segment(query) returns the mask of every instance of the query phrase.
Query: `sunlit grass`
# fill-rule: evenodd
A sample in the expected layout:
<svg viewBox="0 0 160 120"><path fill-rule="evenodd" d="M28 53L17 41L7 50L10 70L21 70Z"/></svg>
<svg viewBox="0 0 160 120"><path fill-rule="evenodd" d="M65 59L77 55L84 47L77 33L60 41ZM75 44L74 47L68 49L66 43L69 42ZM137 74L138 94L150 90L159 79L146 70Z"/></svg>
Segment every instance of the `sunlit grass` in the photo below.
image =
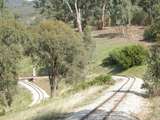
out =
<svg viewBox="0 0 160 120"><path fill-rule="evenodd" d="M151 104L151 109L150 107L151 110L149 114L147 119L145 120L159 120L160 116L160 97L156 97L154 98L153 98L150 100Z"/></svg>
<svg viewBox="0 0 160 120"><path fill-rule="evenodd" d="M19 87L17 89L17 93L16 94L13 98L13 102L11 108L11 112L14 112L23 110L27 108L28 108L28 106L32 101L32 97L29 91L23 88Z"/></svg>

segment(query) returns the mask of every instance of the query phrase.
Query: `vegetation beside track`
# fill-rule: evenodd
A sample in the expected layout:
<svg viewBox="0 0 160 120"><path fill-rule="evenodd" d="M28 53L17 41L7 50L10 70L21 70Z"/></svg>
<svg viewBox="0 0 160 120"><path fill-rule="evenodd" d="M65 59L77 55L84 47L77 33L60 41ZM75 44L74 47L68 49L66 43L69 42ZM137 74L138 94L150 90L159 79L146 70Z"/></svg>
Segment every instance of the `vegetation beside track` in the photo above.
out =
<svg viewBox="0 0 160 120"><path fill-rule="evenodd" d="M5 113L7 117L9 114L15 114L13 113L19 112L28 108L28 106L32 101L32 97L29 91L21 87L18 87L17 90L16 95L13 96L13 102L8 112ZM2 113L1 112L3 111L0 111L0 116Z"/></svg>
<svg viewBox="0 0 160 120"><path fill-rule="evenodd" d="M97 78L93 80L90 80L90 82L81 82L79 83L75 86L70 86L67 90L67 86L66 85L64 89L61 89L60 93L55 97L54 98L47 101L31 108L28 108L21 111L15 111L5 115L5 116L0 117L0 120L18 120L16 119L25 120L47 120L61 118L63 118L69 115L72 111L78 107L82 106L89 103L103 94L103 90L107 88L115 82L110 79L110 76L101 77L103 76ZM39 114L40 112L41 114L41 115ZM103 86L102 84L103 82ZM67 100L67 104L66 102Z"/></svg>

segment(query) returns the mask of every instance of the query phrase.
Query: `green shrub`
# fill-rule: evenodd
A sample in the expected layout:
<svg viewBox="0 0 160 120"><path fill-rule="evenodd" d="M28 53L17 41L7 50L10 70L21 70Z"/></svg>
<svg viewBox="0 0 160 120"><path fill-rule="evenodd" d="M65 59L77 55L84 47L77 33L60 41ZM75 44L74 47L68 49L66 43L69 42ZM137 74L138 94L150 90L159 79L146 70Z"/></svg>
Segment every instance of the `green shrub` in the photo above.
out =
<svg viewBox="0 0 160 120"><path fill-rule="evenodd" d="M111 77L110 75L101 75L92 80L84 82L84 81L74 86L75 87L71 89L67 92L73 92L74 90L74 92L86 89L92 86L96 86L97 84L97 86L104 85L110 85L114 84L114 82Z"/></svg>
<svg viewBox="0 0 160 120"><path fill-rule="evenodd" d="M144 35L144 39L147 41L152 41L152 42L156 41L157 35L160 34L160 22L158 19L155 23L145 30Z"/></svg>
<svg viewBox="0 0 160 120"><path fill-rule="evenodd" d="M0 105L0 116L1 116L5 115L5 111L4 107Z"/></svg>
<svg viewBox="0 0 160 120"><path fill-rule="evenodd" d="M90 81L90 84L93 85L102 85L106 84L109 85L113 84L113 80L112 80L110 75L101 75L97 77L92 81Z"/></svg>
<svg viewBox="0 0 160 120"><path fill-rule="evenodd" d="M145 48L139 45L131 45L133 46L129 46L122 48L121 48L114 50L110 53L108 58L107 59L108 64L113 65L117 65L121 67L123 69L127 69L131 67L143 64L146 58L148 52L147 51Z"/></svg>

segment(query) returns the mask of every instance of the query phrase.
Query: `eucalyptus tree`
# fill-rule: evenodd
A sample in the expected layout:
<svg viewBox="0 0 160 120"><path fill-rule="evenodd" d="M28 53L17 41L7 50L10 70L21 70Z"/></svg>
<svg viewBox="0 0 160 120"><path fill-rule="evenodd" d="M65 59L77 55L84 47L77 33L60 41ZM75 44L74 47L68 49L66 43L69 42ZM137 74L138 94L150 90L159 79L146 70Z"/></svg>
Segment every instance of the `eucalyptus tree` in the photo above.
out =
<svg viewBox="0 0 160 120"><path fill-rule="evenodd" d="M132 12L133 8L132 1L130 0L110 0L109 5L109 10L111 15L112 21L113 24L120 25L126 25L131 23L132 16Z"/></svg>
<svg viewBox="0 0 160 120"><path fill-rule="evenodd" d="M5 106L10 106L12 102L12 97L14 92L16 88L16 84L18 79L17 64L21 58L24 53L25 50L23 46L26 45L27 41L30 39L27 31L24 26L17 22L13 20L11 20L1 19L0 22L0 62L0 96L1 98L5 104Z"/></svg>
<svg viewBox="0 0 160 120"><path fill-rule="evenodd" d="M160 6L160 0L140 0L139 5L140 6L142 7L144 11L148 13L151 23L153 23L154 20L157 16L159 14L159 11L157 15L156 12L157 14L157 10L160 11L158 6Z"/></svg>
<svg viewBox="0 0 160 120"><path fill-rule="evenodd" d="M5 4L5 0L0 0L0 9L3 9Z"/></svg>
<svg viewBox="0 0 160 120"><path fill-rule="evenodd" d="M145 76L145 87L148 88L150 94L159 95L160 95L159 93L160 89L160 73L159 75L160 71L160 53L159 55L160 51L160 35L157 36L157 40L156 44L154 44L151 46L149 56L148 55L147 70Z"/></svg>
<svg viewBox="0 0 160 120"><path fill-rule="evenodd" d="M5 5L4 3L5 1L4 0L0 0L0 18L2 16Z"/></svg>
<svg viewBox="0 0 160 120"><path fill-rule="evenodd" d="M84 27L85 27L87 23L90 19L90 18L94 16L96 11L97 11L97 7L100 7L99 4L100 3L99 0L36 0L35 3L35 8L37 8L41 11L39 12L49 18L53 18L64 21L65 22L75 22L75 20L79 31L82 32ZM103 9L103 5L101 4L102 9ZM104 7L105 9L105 6Z"/></svg>
<svg viewBox="0 0 160 120"><path fill-rule="evenodd" d="M34 47L35 51L35 55L37 56L37 64L44 66L47 70L48 76L49 76L50 84L51 96L55 95L56 91L57 90L59 81L61 77L65 78L71 82L72 78L74 78L73 82L79 79L78 74L79 76L83 75L83 70L85 66L85 54L83 41L79 33L75 33L71 28L62 22L49 20L44 20L46 21L41 22L37 29L36 45L34 45L38 47Z"/></svg>

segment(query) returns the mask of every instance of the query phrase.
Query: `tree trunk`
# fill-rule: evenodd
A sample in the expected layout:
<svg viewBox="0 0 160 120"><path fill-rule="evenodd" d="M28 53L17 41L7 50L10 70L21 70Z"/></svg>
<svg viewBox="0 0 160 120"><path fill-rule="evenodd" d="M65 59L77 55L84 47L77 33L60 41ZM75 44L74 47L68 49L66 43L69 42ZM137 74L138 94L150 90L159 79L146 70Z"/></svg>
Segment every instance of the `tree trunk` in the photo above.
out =
<svg viewBox="0 0 160 120"><path fill-rule="evenodd" d="M54 91L54 86L53 82L54 80L52 76L49 77L50 83L50 94L51 98L52 98L54 94L53 95Z"/></svg>
<svg viewBox="0 0 160 120"><path fill-rule="evenodd" d="M57 56L53 61L55 62L52 64L52 68L51 69L49 72L50 88L51 92L51 97L55 96L56 94L56 93L58 86L58 77L57 79L58 75L58 66L57 59L58 61Z"/></svg>
<svg viewBox="0 0 160 120"><path fill-rule="evenodd" d="M71 6L68 1L65 0L64 3L65 1L71 13L73 13L72 7Z"/></svg>
<svg viewBox="0 0 160 120"><path fill-rule="evenodd" d="M111 18L109 15L108 22L108 26L111 26L112 23Z"/></svg>
<svg viewBox="0 0 160 120"><path fill-rule="evenodd" d="M51 76L53 77L50 78L50 86L51 96L50 94L51 98L54 96L56 96L57 84L56 75L55 74Z"/></svg>
<svg viewBox="0 0 160 120"><path fill-rule="evenodd" d="M101 17L102 21L102 30L105 26L105 12L106 6L106 2L105 0L102 10L102 19Z"/></svg>
<svg viewBox="0 0 160 120"><path fill-rule="evenodd" d="M79 8L78 10L77 1L78 0L75 0L75 4L76 16L77 23L78 31L82 33L83 32L82 28L81 17L81 12Z"/></svg>

